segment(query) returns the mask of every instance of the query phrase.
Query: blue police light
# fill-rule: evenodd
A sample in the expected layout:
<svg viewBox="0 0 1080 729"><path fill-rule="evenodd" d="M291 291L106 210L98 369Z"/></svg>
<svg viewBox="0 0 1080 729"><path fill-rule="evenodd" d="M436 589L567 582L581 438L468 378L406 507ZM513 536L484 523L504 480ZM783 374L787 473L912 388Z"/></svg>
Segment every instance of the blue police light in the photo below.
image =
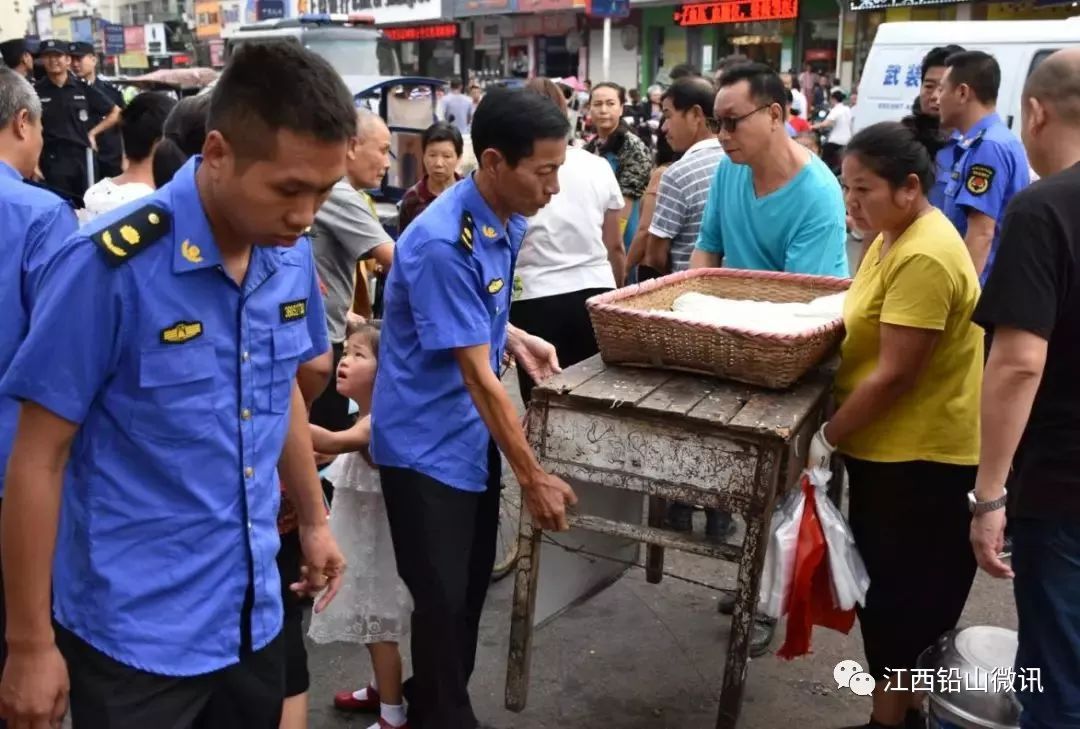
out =
<svg viewBox="0 0 1080 729"><path fill-rule="evenodd" d="M329 13L306 13L300 15L298 19L302 22L323 23L329 23L333 21Z"/></svg>

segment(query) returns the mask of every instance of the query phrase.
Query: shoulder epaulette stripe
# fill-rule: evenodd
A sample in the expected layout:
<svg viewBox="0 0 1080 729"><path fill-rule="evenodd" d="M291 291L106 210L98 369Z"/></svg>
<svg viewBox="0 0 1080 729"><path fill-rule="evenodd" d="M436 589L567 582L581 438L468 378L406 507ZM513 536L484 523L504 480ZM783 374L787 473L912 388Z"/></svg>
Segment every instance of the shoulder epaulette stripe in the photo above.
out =
<svg viewBox="0 0 1080 729"><path fill-rule="evenodd" d="M112 265L118 265L128 260L147 248L150 244L162 238L171 228L171 214L156 205L145 205L125 217L98 231L90 236Z"/></svg>
<svg viewBox="0 0 1080 729"><path fill-rule="evenodd" d="M462 213L461 224L461 231L458 241L462 247L470 253L474 252L473 251L474 224L473 219L470 213L466 211Z"/></svg>

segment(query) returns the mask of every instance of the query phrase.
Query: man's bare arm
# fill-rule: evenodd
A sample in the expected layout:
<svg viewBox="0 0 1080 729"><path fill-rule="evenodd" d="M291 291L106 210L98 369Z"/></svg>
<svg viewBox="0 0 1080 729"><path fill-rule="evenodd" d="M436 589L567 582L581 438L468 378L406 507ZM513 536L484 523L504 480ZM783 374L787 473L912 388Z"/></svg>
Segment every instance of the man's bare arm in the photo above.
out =
<svg viewBox="0 0 1080 729"><path fill-rule="evenodd" d="M994 236L996 223L995 219L975 210L970 210L967 217L968 225L965 241L975 267L977 274L981 276L988 260Z"/></svg>
<svg viewBox="0 0 1080 729"><path fill-rule="evenodd" d="M695 248L691 256L689 269L704 268L712 268L719 267L721 263L721 258L719 254L707 252L699 248Z"/></svg>
<svg viewBox="0 0 1080 729"><path fill-rule="evenodd" d="M627 262L627 257L620 230L620 210L610 210L605 213L602 226L602 237L607 250L609 263L611 267L617 288L622 286L625 280L625 274Z"/></svg>
<svg viewBox="0 0 1080 729"><path fill-rule="evenodd" d="M499 448L506 457L520 485L531 514L542 528L552 530L564 530L568 528L565 511L566 505L576 503L576 497L565 482L543 470L527 441L510 397L492 369L490 362L490 348L487 344L455 349L454 354L473 402Z"/></svg>

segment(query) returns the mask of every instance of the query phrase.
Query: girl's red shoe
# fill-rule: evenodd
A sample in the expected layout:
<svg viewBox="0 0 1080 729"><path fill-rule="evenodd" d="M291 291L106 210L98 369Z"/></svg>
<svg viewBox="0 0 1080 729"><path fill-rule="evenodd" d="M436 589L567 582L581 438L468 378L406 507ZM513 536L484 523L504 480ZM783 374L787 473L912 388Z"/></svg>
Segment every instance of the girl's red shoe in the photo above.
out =
<svg viewBox="0 0 1080 729"><path fill-rule="evenodd" d="M337 693L334 697L334 707L339 710L351 712L380 712L380 698L378 693L369 685L366 689L366 698L362 700L355 698L354 691L344 691Z"/></svg>

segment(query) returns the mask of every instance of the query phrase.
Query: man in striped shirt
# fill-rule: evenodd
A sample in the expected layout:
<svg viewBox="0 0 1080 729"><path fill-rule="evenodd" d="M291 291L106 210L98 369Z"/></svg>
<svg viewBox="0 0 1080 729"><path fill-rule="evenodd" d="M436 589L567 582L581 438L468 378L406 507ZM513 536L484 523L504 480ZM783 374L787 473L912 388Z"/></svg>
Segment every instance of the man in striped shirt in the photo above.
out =
<svg viewBox="0 0 1080 729"><path fill-rule="evenodd" d="M662 96L663 131L672 149L684 155L672 165L661 176L654 214L649 228L644 263L662 273L686 270L697 239L709 191L717 166L724 154L716 137L712 116L715 90L711 82L701 77L685 77L677 80Z"/></svg>

